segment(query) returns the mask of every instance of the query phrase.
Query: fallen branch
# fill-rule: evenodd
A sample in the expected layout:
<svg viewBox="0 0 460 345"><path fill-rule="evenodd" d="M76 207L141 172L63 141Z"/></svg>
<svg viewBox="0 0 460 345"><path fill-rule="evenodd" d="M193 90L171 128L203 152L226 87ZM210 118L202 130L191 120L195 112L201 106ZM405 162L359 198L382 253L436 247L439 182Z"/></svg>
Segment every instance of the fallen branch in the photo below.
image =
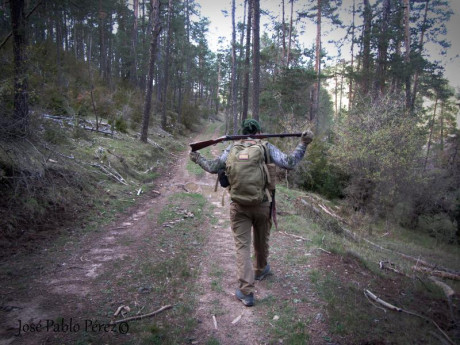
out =
<svg viewBox="0 0 460 345"><path fill-rule="evenodd" d="M111 170L110 172L110 168L104 165L100 164L92 163L91 166L96 167L103 171L105 174L119 182L125 185L129 185L128 184L120 174L112 168L111 167L112 172Z"/></svg>
<svg viewBox="0 0 460 345"><path fill-rule="evenodd" d="M412 269L416 271L425 273L429 274L433 276L449 279L454 280L460 280L460 275L452 273L442 270L431 269L431 268L420 266L412 266Z"/></svg>
<svg viewBox="0 0 460 345"><path fill-rule="evenodd" d="M89 127L82 125L84 126L80 126L82 129L95 132L100 133L111 135L115 134L111 131L104 130L98 129L94 129L93 127Z"/></svg>
<svg viewBox="0 0 460 345"><path fill-rule="evenodd" d="M331 252L324 249L320 247L317 248L317 249L324 252L325 253L331 255L332 253Z"/></svg>
<svg viewBox="0 0 460 345"><path fill-rule="evenodd" d="M124 319L113 321L110 322L110 325L116 325L114 324L124 323L130 321L140 320L146 318L155 316L160 313L168 309L170 309L174 306L170 305L166 305L155 311L151 313L140 315L135 316Z"/></svg>
<svg viewBox="0 0 460 345"><path fill-rule="evenodd" d="M218 329L217 322L215 315L212 315L212 316L214 327L216 330Z"/></svg>
<svg viewBox="0 0 460 345"><path fill-rule="evenodd" d="M115 317L119 315L121 313L123 317L124 315L123 311L124 313L125 311L125 313L130 311L130 308L127 306L122 305L120 306L119 306L115 313L112 315Z"/></svg>
<svg viewBox="0 0 460 345"><path fill-rule="evenodd" d="M325 205L319 204L319 207L325 212L331 216L335 218L340 220L341 221L346 224L346 221L342 218L333 212L328 209Z"/></svg>
<svg viewBox="0 0 460 345"><path fill-rule="evenodd" d="M409 311L406 310L395 306L381 299L375 295L370 291L366 289L365 288L364 293L365 294L367 298L368 297L386 308L395 311L400 312L419 317L429 322L433 323L436 327L450 344L455 345L455 344L450 338L439 326L435 321L429 318L417 313Z"/></svg>
<svg viewBox="0 0 460 345"><path fill-rule="evenodd" d="M279 233L284 235L292 237L298 239L305 241L313 241L311 240L298 235L287 233L288 232L279 231Z"/></svg>
<svg viewBox="0 0 460 345"><path fill-rule="evenodd" d="M237 323L241 320L242 316L242 314L239 315L231 322L233 325Z"/></svg>
<svg viewBox="0 0 460 345"><path fill-rule="evenodd" d="M365 295L386 308L394 311L401 312L404 310L391 304L379 298L370 291L366 289L364 291Z"/></svg>

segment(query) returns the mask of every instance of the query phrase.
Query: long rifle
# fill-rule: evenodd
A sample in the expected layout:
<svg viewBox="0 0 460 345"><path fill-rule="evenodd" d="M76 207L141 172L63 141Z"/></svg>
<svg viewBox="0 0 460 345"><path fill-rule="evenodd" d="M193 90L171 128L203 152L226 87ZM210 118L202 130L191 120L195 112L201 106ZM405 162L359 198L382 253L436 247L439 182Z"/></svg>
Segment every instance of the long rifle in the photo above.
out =
<svg viewBox="0 0 460 345"><path fill-rule="evenodd" d="M220 137L216 139L212 139L198 142L190 143L191 151L194 152L215 144L226 141L240 140L249 139L262 139L274 137L301 137L302 133L282 133L280 134L263 134L241 135L227 135Z"/></svg>

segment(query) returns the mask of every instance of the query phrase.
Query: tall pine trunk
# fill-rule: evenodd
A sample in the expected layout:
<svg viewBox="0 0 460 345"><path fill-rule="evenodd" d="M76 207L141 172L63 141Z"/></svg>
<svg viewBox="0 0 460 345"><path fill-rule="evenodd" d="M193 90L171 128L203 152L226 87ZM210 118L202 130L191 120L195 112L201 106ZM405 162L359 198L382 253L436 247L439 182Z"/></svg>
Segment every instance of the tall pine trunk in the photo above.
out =
<svg viewBox="0 0 460 345"><path fill-rule="evenodd" d="M369 0L364 0L364 11L363 42L363 47L362 70L362 76L361 91L363 95L368 94L371 79L370 74L370 68L371 58L370 54L371 50L371 31L372 11Z"/></svg>
<svg viewBox="0 0 460 345"><path fill-rule="evenodd" d="M353 106L353 96L354 92L353 91L354 69L354 56L355 24L355 15L356 11L355 6L355 0L353 0L352 21L352 28L351 49L351 58L350 67L349 86L348 109L351 110Z"/></svg>
<svg viewBox="0 0 460 345"><path fill-rule="evenodd" d="M425 5L424 19L423 20L421 33L419 43L419 51L420 55L422 55L423 49L424 37L426 30L427 17L428 11L429 0L426 0ZM418 86L418 80L420 72L420 69L417 65L414 77L413 86L413 90L411 100L411 112L413 112L414 111L417 92Z"/></svg>
<svg viewBox="0 0 460 345"><path fill-rule="evenodd" d="M169 68L170 62L169 60L170 56L171 34L172 7L172 0L169 0L168 5L168 16L167 27L166 50L164 62L164 74L163 97L163 103L162 120L161 125L163 129L166 129L167 123L167 98L169 78Z"/></svg>
<svg viewBox="0 0 460 345"><path fill-rule="evenodd" d="M133 0L134 19L131 40L131 45L132 59L133 59L131 67L130 76L131 81L133 85L137 85L137 53L138 31L138 27L139 5L139 0Z"/></svg>
<svg viewBox="0 0 460 345"><path fill-rule="evenodd" d="M391 5L390 0L384 0L383 4L382 15L382 20L380 30L380 35L378 41L377 73L374 83L374 89L376 98L380 92L382 95L385 91L386 78L385 80L386 72L387 59L388 51L387 53L389 39L387 31L388 27L388 23L391 9Z"/></svg>
<svg viewBox="0 0 460 345"><path fill-rule="evenodd" d="M236 37L235 14L235 0L232 0L232 72L231 76L232 98L232 105L233 127L233 134L237 134L238 125L237 120L238 119L237 114L237 101L236 78Z"/></svg>
<svg viewBox="0 0 460 345"><path fill-rule="evenodd" d="M151 14L151 31L150 56L148 74L147 83L145 93L145 97L142 128L140 141L147 142L149 124L151 107L155 63L158 37L161 31L160 20L160 0L151 0L151 5L152 9Z"/></svg>
<svg viewBox="0 0 460 345"><path fill-rule="evenodd" d="M251 37L252 15L252 0L246 0L248 3L248 17L247 26L245 55L244 74L243 97L242 122L247 119L248 113L249 99L250 65L250 47Z"/></svg>
<svg viewBox="0 0 460 345"><path fill-rule="evenodd" d="M291 0L290 22L288 40L288 46L287 57L286 66L288 69L290 64L291 50L292 31L293 29L293 8L294 0Z"/></svg>
<svg viewBox="0 0 460 345"><path fill-rule="evenodd" d="M404 0L404 17L405 39L405 68L406 72L405 77L405 82L406 104L406 111L409 112L411 105L411 76L409 71L410 59L410 19L409 14L410 16L410 5L409 0Z"/></svg>
<svg viewBox="0 0 460 345"><path fill-rule="evenodd" d="M100 55L99 60L100 58L100 70L101 76L104 80L105 82L106 78L106 57L105 32L105 18L107 14L103 9L102 6L102 0L99 0L99 39Z"/></svg>
<svg viewBox="0 0 460 345"><path fill-rule="evenodd" d="M435 103L434 107L432 121L431 119L430 126L430 132L428 141L427 146L427 150L424 165L424 170L426 170L428 160L430 152L434 127L436 115L437 107L439 99L438 95L436 95Z"/></svg>
<svg viewBox="0 0 460 345"><path fill-rule="evenodd" d="M285 24L285 2L286 1L282 0L282 66L285 66L286 60L286 43Z"/></svg>
<svg viewBox="0 0 460 345"><path fill-rule="evenodd" d="M241 120L242 116L243 102L242 91L243 87L242 83L244 78L244 67L242 68L241 66L244 59L244 39L246 23L247 1L248 0L244 0L244 7L243 24L241 30L240 40L239 45L239 53L237 71L237 81L236 81L238 92L239 97L238 102L238 108Z"/></svg>
<svg viewBox="0 0 460 345"><path fill-rule="evenodd" d="M26 135L28 130L28 117L29 113L28 104L28 89L27 66L26 43L27 45L26 24L26 20L24 12L24 0L10 1L11 18L13 41L14 69L14 107L12 128L15 135L22 136Z"/></svg>
<svg viewBox="0 0 460 345"><path fill-rule="evenodd" d="M252 0L253 20L252 24L253 38L253 98L252 115L254 119L259 120L259 103L260 81L260 31L259 33L260 25L260 0Z"/></svg>
<svg viewBox="0 0 460 345"><path fill-rule="evenodd" d="M318 131L319 127L318 111L319 105L320 80L320 76L321 70L320 71L321 56L321 18L322 0L317 0L317 16L316 20L317 30L316 37L315 60L315 65L316 81L314 85L313 91L311 95L310 121L315 121L315 130Z"/></svg>

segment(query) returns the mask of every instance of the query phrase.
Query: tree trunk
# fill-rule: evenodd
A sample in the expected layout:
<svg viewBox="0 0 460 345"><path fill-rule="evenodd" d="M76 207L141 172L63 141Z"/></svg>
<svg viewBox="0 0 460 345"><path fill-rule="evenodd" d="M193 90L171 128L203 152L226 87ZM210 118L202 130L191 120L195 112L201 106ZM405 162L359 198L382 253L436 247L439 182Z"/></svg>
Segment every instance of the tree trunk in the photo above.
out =
<svg viewBox="0 0 460 345"><path fill-rule="evenodd" d="M432 138L434 127L435 120L437 107L438 103L438 96L436 96L435 104L434 107L433 116L431 121L429 139L427 145L427 151L424 164L424 170L426 170L426 168L429 156L431 146Z"/></svg>
<svg viewBox="0 0 460 345"><path fill-rule="evenodd" d="M238 101L238 108L240 116L242 119L243 100L242 93L243 85L241 85L244 78L244 68L245 67L241 68L242 62L244 58L243 56L244 52L244 39L246 23L247 1L248 0L244 0L244 8L243 23L241 31L239 46L240 47L239 52L238 64L240 68L237 68L237 81L236 81L239 98Z"/></svg>
<svg viewBox="0 0 460 345"><path fill-rule="evenodd" d="M351 52L350 72L349 81L349 88L348 109L351 110L353 106L353 94L354 64L354 51L355 29L355 15L356 11L355 6L355 0L353 0L352 27L352 31Z"/></svg>
<svg viewBox="0 0 460 345"><path fill-rule="evenodd" d="M287 59L286 63L286 67L289 68L290 63L291 51L292 30L293 30L293 8L294 0L291 0L291 5L290 20L289 33L288 46Z"/></svg>
<svg viewBox="0 0 460 345"><path fill-rule="evenodd" d="M442 101L441 105L440 124L440 149L442 153L444 150L444 101Z"/></svg>
<svg viewBox="0 0 460 345"><path fill-rule="evenodd" d="M166 50L164 62L164 83L163 88L164 92L163 99L163 105L162 120L161 125L164 130L166 130L167 122L167 98L169 78L170 53L171 35L171 31L172 9L172 0L169 0L168 5L168 14L167 29Z"/></svg>
<svg viewBox="0 0 460 345"><path fill-rule="evenodd" d="M364 13L363 42L363 56L362 67L363 65L361 90L364 96L369 92L370 76L370 59L371 45L370 47L371 39L371 30L372 12L369 0L364 0Z"/></svg>
<svg viewBox="0 0 460 345"><path fill-rule="evenodd" d="M28 90L27 67L28 62L26 52L27 39L26 30L26 20L24 12L24 0L10 1L11 18L13 41L14 69L14 100L13 123L12 130L13 128L14 135L23 136L27 134L28 128L28 117L29 113L28 104Z"/></svg>
<svg viewBox="0 0 460 345"><path fill-rule="evenodd" d="M285 66L286 60L286 43L285 24L285 2L286 1L282 0L282 65Z"/></svg>
<svg viewBox="0 0 460 345"><path fill-rule="evenodd" d="M244 71L245 75L244 75L243 98L242 121L246 120L248 115L249 98L249 94L250 60L250 47L251 37L252 15L252 0L247 0L248 4L248 20L247 24L246 43L245 60Z"/></svg>
<svg viewBox="0 0 460 345"><path fill-rule="evenodd" d="M237 118L238 120L237 113L237 101L236 78L236 37L235 14L235 0L232 0L232 72L231 76L232 98L232 105L233 127L233 134L236 135L237 133L238 127Z"/></svg>
<svg viewBox="0 0 460 345"><path fill-rule="evenodd" d="M406 72L405 79L406 107L406 111L410 111L411 101L411 82L410 78L411 78L409 71L410 57L410 16L409 18L410 11L410 5L409 0L404 0L404 4L405 8L404 13L405 40L405 68Z"/></svg>
<svg viewBox="0 0 460 345"><path fill-rule="evenodd" d="M420 55L422 55L423 49L424 37L426 30L426 26L428 10L429 0L426 0L425 7L424 18L423 20L421 33L419 43L419 51ZM411 112L413 112L415 107L415 102L418 89L418 80L420 72L420 70L417 65L415 72L414 79L413 91L411 101Z"/></svg>
<svg viewBox="0 0 460 345"><path fill-rule="evenodd" d="M259 103L260 81L260 35L259 31L260 25L260 0L252 0L253 8L253 20L252 24L253 38L253 100L252 115L254 119L259 120Z"/></svg>
<svg viewBox="0 0 460 345"><path fill-rule="evenodd" d="M105 34L105 21L106 13L102 8L102 0L99 0L99 35L100 39L99 43L100 47L100 74L104 81L106 80L106 57Z"/></svg>
<svg viewBox="0 0 460 345"><path fill-rule="evenodd" d="M56 54L57 76L57 85L59 89L61 89L63 84L62 77L62 57L61 57L63 37L62 29L61 12L55 5L54 14L56 25Z"/></svg>
<svg viewBox="0 0 460 345"><path fill-rule="evenodd" d="M191 43L190 39L191 33L190 8L190 0L186 0L186 27L187 43L187 47L185 51L186 65L186 80L185 91L186 99L191 100L193 85L191 69L191 64L192 62L190 56L190 49Z"/></svg>
<svg viewBox="0 0 460 345"><path fill-rule="evenodd" d="M106 40L107 42L107 46L106 50L107 54L106 61L106 73L105 71L106 78L106 82L109 89L112 89L112 58L113 50L112 41L112 37L111 33L113 29L113 22L112 13L109 12L108 17L109 19L108 24L108 36Z"/></svg>
<svg viewBox="0 0 460 345"><path fill-rule="evenodd" d="M322 0L317 0L317 16L316 20L317 31L316 36L315 59L315 64L316 82L315 82L312 94L312 102L310 110L310 121L315 121L315 131L317 132L319 128L318 110L319 104L320 79L320 75L321 49L321 16Z"/></svg>
<svg viewBox="0 0 460 345"><path fill-rule="evenodd" d="M219 88L221 80L221 62L222 61L218 60L218 69L217 78L216 95L216 112L215 110L216 115L218 114L219 110Z"/></svg>
<svg viewBox="0 0 460 345"><path fill-rule="evenodd" d="M150 49L150 58L149 65L147 82L145 94L145 99L144 108L142 129L140 141L147 142L149 122L150 116L152 96L153 83L157 44L159 34L161 30L160 21L160 0L151 0L151 8L152 6L151 17L152 26Z"/></svg>
<svg viewBox="0 0 460 345"><path fill-rule="evenodd" d="M404 76L400 74L396 74L393 76L392 87L392 93L398 95L400 94L402 87L402 80ZM398 60L403 61L402 52L402 44L401 35L397 34L396 33L395 41L394 46L395 44L395 54L398 59ZM396 9L396 17L395 21L398 21L399 18L400 27L403 31L404 25L403 5Z"/></svg>
<svg viewBox="0 0 460 345"><path fill-rule="evenodd" d="M131 81L133 85L137 85L137 53L138 31L138 27L139 5L139 0L133 0L134 19L133 26L131 41L131 45L132 59L133 59L130 73Z"/></svg>
<svg viewBox="0 0 460 345"><path fill-rule="evenodd" d="M375 97L377 97L379 93L382 94L385 92L385 85L386 79L385 79L387 59L387 54L389 38L387 32L389 19L391 8L390 0L384 0L383 4L381 25L380 34L378 42L377 72L377 75L375 79L374 87Z"/></svg>

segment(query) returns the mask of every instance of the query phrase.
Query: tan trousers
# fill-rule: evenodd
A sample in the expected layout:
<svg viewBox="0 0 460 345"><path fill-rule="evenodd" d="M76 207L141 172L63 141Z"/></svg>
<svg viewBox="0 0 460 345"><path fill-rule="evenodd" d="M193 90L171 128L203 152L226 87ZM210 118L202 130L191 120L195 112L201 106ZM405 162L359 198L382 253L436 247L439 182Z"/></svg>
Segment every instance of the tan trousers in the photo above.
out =
<svg viewBox="0 0 460 345"><path fill-rule="evenodd" d="M232 201L230 208L230 215L231 225L234 236L237 260L237 272L239 283L239 287L243 294L248 294L254 292L254 287L255 275L259 275L263 270L267 264L267 260L269 253L269 239L272 222L270 216L270 203L266 202L260 205L254 206L242 206ZM251 263L251 229L253 229L254 260Z"/></svg>

